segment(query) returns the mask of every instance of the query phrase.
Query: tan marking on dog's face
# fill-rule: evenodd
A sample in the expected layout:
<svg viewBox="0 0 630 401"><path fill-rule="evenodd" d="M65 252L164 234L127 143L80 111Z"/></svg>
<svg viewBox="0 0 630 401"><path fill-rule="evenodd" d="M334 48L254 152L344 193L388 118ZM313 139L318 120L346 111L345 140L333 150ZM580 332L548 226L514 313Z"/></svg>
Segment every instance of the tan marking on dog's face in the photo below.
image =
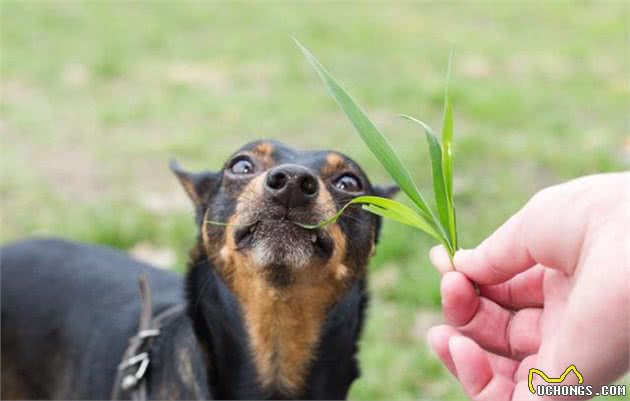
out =
<svg viewBox="0 0 630 401"><path fill-rule="evenodd" d="M257 158L262 161L266 168L271 167L274 163L273 156L274 148L273 144L266 142L262 142L255 147L251 152Z"/></svg>
<svg viewBox="0 0 630 401"><path fill-rule="evenodd" d="M340 155L336 153L332 152L326 156L326 162L320 171L322 177L328 177L344 169L346 165L344 158Z"/></svg>
<svg viewBox="0 0 630 401"><path fill-rule="evenodd" d="M338 280L343 280L347 279L350 273L346 265L342 263L345 257L346 245L346 238L337 224L333 224L330 229L330 233L332 237L336 247L336 249L338 244L339 253L344 253L344 257L340 258L339 262L331 265L333 272L333 276Z"/></svg>
<svg viewBox="0 0 630 401"><path fill-rule="evenodd" d="M274 146L271 144L267 142L263 142L259 144L253 149L253 152L262 157L271 157L272 154L274 150Z"/></svg>

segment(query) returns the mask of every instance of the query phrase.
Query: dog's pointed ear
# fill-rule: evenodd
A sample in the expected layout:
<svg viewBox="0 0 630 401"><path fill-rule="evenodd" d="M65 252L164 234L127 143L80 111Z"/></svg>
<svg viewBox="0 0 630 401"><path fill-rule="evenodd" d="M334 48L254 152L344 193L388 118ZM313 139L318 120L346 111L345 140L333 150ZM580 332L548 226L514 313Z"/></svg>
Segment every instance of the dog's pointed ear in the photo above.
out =
<svg viewBox="0 0 630 401"><path fill-rule="evenodd" d="M183 169L175 159L171 159L169 163L170 170L176 175L189 197L194 202L195 206L199 206L207 200L217 180L218 173L207 171L196 173L189 172Z"/></svg>
<svg viewBox="0 0 630 401"><path fill-rule="evenodd" d="M386 185L377 185L373 186L374 191L375 195L382 197L391 199L397 194L400 192L400 187L397 185L393 184L390 184Z"/></svg>

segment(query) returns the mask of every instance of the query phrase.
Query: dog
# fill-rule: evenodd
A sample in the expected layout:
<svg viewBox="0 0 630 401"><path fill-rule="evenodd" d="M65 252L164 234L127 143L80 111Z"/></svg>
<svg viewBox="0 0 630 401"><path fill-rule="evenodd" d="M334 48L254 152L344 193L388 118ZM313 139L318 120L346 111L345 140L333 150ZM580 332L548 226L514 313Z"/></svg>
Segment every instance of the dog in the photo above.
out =
<svg viewBox="0 0 630 401"><path fill-rule="evenodd" d="M171 168L194 205L198 233L185 277L152 267L115 250L58 239L31 239L6 245L1 250L1 395L3 399L106 399L113 398L156 399L343 399L359 373L357 353L368 297L366 282L367 265L378 241L381 219L357 207L350 207L335 223L317 229L305 228L331 218L348 200L360 195L391 197L399 190L396 186L373 186L357 163L335 151L298 151L278 142L265 140L247 144L231 156L220 171L188 172L172 161ZM158 324L148 325L140 315L166 314ZM144 298L138 289L138 277L145 279Z"/></svg>

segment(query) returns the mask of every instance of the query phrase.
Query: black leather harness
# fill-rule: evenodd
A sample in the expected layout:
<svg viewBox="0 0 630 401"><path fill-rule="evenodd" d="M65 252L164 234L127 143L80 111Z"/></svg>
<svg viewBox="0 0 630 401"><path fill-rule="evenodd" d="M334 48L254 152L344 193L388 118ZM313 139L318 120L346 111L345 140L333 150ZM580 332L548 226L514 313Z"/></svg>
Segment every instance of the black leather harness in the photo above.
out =
<svg viewBox="0 0 630 401"><path fill-rule="evenodd" d="M123 355L122 360L118 367L111 394L111 400L119 400L124 394L133 400L143 401L147 399L147 385L145 376L150 364L150 348L154 339L160 335L160 329L171 319L185 310L186 304L180 304L172 306L163 311L153 318L151 290L146 277L143 273L138 279L141 299L141 307L137 334L130 338L129 343Z"/></svg>

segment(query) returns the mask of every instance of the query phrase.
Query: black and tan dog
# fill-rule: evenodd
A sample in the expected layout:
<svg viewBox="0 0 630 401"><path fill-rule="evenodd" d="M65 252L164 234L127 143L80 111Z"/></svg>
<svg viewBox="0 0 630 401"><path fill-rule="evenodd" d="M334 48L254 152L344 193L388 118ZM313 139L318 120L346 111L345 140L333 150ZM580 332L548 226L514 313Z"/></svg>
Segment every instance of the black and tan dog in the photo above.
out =
<svg viewBox="0 0 630 401"><path fill-rule="evenodd" d="M184 399L343 398L359 373L356 357L366 304L366 267L378 239L380 219L358 208L352 208L335 224L311 231L294 223L315 224L329 217L351 198L363 194L390 196L398 189L372 186L358 164L335 151L299 152L271 140L248 144L233 155L219 172L187 173L174 164L172 168L195 205L199 232L186 278L142 264L114 250L53 239L34 239L7 245L1 249L2 398L69 399L109 399L116 374L129 338L137 333L140 311L137 278L144 271L153 291L153 309L156 314L177 304L185 304L184 310L164 322L157 337L151 338L147 350L150 362L143 378L148 399Z"/></svg>

